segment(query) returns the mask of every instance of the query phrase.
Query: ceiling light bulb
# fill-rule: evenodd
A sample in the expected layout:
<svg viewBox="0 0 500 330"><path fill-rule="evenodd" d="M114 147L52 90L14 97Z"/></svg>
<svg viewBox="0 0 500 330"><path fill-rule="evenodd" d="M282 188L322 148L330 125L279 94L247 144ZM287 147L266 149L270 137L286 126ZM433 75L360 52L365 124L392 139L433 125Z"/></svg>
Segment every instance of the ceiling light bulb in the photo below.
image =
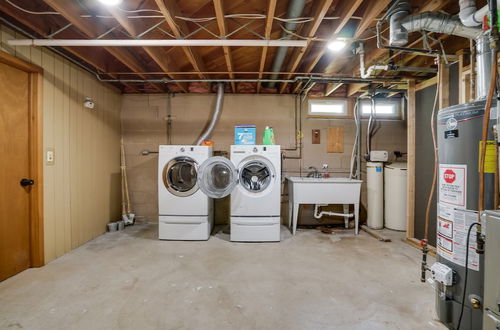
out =
<svg viewBox="0 0 500 330"><path fill-rule="evenodd" d="M326 46L332 51L337 51L335 52L342 50L347 44L345 41L341 40L333 40Z"/></svg>
<svg viewBox="0 0 500 330"><path fill-rule="evenodd" d="M98 1L107 6L115 6L121 4L122 0L100 0Z"/></svg>

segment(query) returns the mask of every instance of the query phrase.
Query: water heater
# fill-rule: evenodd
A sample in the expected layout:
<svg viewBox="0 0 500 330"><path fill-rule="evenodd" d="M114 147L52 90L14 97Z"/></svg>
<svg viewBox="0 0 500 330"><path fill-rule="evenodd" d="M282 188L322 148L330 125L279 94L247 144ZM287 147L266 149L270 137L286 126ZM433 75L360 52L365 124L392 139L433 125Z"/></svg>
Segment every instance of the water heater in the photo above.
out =
<svg viewBox="0 0 500 330"><path fill-rule="evenodd" d="M444 324L453 329L457 328L462 308L464 308L460 329L481 329L483 314L482 304L484 292L483 286L484 280L484 260L483 255L476 252L476 229L472 230L469 241L468 270L467 288L464 293L464 286L467 232L471 224L478 221L479 164L480 146L485 105L485 99L474 102L453 106L440 110L437 117L437 130L439 157L439 162L437 186L437 238L436 242L437 262L449 267L453 272L454 282L450 285L440 284L437 288L437 313L439 318ZM496 166L496 151L494 155L487 149L485 172L485 209L494 209L494 173ZM492 140L493 125L496 121L496 111L494 107L491 111L490 130L490 140ZM462 307L462 300L465 293L465 303Z"/></svg>

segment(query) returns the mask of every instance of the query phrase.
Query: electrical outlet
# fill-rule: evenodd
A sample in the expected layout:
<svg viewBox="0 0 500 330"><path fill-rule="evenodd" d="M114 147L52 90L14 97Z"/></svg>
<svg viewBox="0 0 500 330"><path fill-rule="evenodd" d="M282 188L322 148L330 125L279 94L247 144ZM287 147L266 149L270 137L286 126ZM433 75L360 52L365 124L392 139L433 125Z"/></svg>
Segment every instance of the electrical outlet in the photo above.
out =
<svg viewBox="0 0 500 330"><path fill-rule="evenodd" d="M324 170L328 169L328 164L322 164L322 169L326 169Z"/></svg>
<svg viewBox="0 0 500 330"><path fill-rule="evenodd" d="M46 151L46 164L49 165L54 165L55 159L55 150L52 148L47 148Z"/></svg>

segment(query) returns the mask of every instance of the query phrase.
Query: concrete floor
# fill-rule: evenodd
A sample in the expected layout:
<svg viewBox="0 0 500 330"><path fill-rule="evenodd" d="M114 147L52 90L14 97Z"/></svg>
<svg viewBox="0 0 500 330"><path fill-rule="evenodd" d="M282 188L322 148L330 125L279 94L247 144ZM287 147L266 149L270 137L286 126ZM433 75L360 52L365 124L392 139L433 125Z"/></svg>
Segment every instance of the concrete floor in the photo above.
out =
<svg viewBox="0 0 500 330"><path fill-rule="evenodd" d="M363 232L355 238L352 231L337 230L332 236L314 230L299 230L294 238L284 229L282 243L254 244L230 243L227 235L220 232L205 242L157 241L157 225L142 223L128 228L122 232L106 234L39 269L31 269L0 283L0 329L293 329L445 329L435 320L433 289L419 281L419 251L400 241L401 233L388 233L394 238L392 243L381 243Z"/></svg>

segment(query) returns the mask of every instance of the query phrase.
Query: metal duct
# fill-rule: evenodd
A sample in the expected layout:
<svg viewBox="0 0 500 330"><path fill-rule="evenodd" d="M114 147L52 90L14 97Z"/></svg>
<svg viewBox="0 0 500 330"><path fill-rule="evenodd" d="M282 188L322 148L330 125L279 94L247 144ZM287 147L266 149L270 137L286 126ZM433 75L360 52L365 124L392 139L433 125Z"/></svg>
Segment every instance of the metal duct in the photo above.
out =
<svg viewBox="0 0 500 330"><path fill-rule="evenodd" d="M287 18L298 18L302 14L306 1L307 0L290 0L290 2L287 13ZM289 48L284 46L277 49L272 68L271 72L280 72L286 56L288 49ZM291 22L285 23L285 28L290 31L295 31L297 27L297 23ZM281 40L286 40L291 39L292 36L283 31L281 35ZM269 88L274 88L276 84L275 82L270 82L268 85ZM272 74L270 79L274 80L278 78L278 74Z"/></svg>
<svg viewBox="0 0 500 330"><path fill-rule="evenodd" d="M483 35L476 39L476 70L477 74L476 79L476 100L483 99L487 97L490 81L489 77L491 70L491 58L492 54L489 45L489 40L487 36Z"/></svg>
<svg viewBox="0 0 500 330"><path fill-rule="evenodd" d="M217 83L217 94L215 106L211 121L205 130L200 136L195 143L195 145L201 145L203 141L208 139L212 135L213 131L219 120L222 112L222 108L224 96L224 87L225 87L224 83Z"/></svg>
<svg viewBox="0 0 500 330"><path fill-rule="evenodd" d="M471 39L475 39L483 33L480 28L467 27L461 24L460 20L453 16L447 14L436 12L428 12L412 15L406 15L401 11L395 13L391 18L391 34L390 45L400 47L406 45L408 41L408 33L419 31L425 31L459 36Z"/></svg>
<svg viewBox="0 0 500 330"><path fill-rule="evenodd" d="M394 46L405 46L408 42L408 32L402 25L402 20L411 13L411 4L409 0L403 0L398 3L395 8L391 11L390 15L390 44Z"/></svg>

